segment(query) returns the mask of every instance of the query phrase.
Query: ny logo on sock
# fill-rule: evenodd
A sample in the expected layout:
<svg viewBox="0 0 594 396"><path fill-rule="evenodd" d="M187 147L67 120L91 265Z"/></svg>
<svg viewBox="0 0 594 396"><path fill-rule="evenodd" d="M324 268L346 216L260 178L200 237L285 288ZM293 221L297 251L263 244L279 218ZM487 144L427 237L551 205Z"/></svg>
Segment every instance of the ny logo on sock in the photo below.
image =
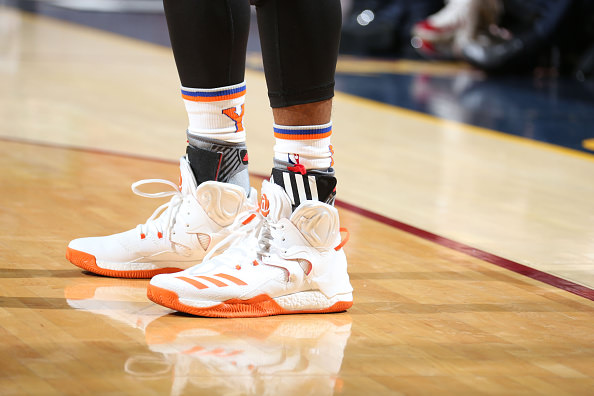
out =
<svg viewBox="0 0 594 396"><path fill-rule="evenodd" d="M244 131L243 125L242 122L244 114L244 104L242 104L241 107L241 113L237 115L237 107L233 107L222 110L222 113L229 117L230 118L235 122L236 131L234 132L240 132Z"/></svg>

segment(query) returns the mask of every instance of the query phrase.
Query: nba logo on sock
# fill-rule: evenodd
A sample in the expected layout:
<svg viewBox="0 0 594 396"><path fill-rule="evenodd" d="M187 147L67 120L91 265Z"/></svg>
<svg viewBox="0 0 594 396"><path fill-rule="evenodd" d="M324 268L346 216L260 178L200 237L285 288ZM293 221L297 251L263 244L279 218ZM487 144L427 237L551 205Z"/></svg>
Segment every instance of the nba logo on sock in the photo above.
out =
<svg viewBox="0 0 594 396"><path fill-rule="evenodd" d="M291 164L299 164L299 154L291 153L289 153L288 156L288 162Z"/></svg>
<svg viewBox="0 0 594 396"><path fill-rule="evenodd" d="M244 131L242 120L243 120L244 112L244 104L242 104L240 114L237 113L237 107L233 107L222 110L222 113L229 117L230 118L235 122L235 128L236 128L235 132L240 132Z"/></svg>

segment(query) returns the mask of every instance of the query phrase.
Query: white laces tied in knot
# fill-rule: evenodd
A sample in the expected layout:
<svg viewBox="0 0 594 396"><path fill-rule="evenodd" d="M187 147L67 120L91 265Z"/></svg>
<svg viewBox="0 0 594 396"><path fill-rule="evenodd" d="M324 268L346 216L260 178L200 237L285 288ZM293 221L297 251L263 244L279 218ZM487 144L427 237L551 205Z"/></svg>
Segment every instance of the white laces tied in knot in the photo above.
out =
<svg viewBox="0 0 594 396"><path fill-rule="evenodd" d="M266 222L260 214L253 211L246 211L239 214L231 226L229 226L230 234L228 235L213 247L213 249L204 257L203 262L207 261L225 247L228 253L234 251L243 256L248 243L244 243L246 239L251 237L256 238L263 224Z"/></svg>
<svg viewBox="0 0 594 396"><path fill-rule="evenodd" d="M141 238L145 238L150 231L155 231L159 238L162 238L164 233L170 238L171 229L174 225L176 216L184 197L179 187L174 183L170 181L161 179L145 179L133 183L131 187L133 192L137 195L150 198L160 198L172 196L170 201L158 207L144 224L138 224ZM172 187L172 190L153 193L147 193L140 190L140 186L151 183L162 184Z"/></svg>

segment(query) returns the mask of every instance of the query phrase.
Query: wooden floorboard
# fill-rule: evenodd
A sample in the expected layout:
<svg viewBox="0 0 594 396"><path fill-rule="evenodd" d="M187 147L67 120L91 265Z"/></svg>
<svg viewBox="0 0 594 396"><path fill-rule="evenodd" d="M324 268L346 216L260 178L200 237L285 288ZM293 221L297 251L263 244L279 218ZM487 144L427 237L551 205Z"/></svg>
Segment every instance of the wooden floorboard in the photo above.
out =
<svg viewBox="0 0 594 396"><path fill-rule="evenodd" d="M146 160L3 141L0 147L1 184L0 279L0 332L4 357L0 364L2 394L210 394L236 391L245 394L409 394L588 394L594 387L594 302L506 270L341 208L341 224L349 229L352 237L346 247L352 283L355 289L355 304L347 313L230 320L195 318L181 315L151 303L145 296L146 280L109 279L82 272L64 259L66 243L73 237L116 233L146 220L158 201L134 196L127 186L148 175L177 180L177 165Z"/></svg>

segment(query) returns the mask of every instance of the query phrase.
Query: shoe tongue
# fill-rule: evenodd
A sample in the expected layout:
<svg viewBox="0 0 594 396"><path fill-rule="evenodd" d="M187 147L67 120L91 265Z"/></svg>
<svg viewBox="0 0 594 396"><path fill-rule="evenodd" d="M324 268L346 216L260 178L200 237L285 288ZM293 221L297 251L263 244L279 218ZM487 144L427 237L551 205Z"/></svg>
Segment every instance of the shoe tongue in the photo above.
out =
<svg viewBox="0 0 594 396"><path fill-rule="evenodd" d="M318 201L333 205L336 193L336 180L333 169L329 167L328 171L309 171L305 174L300 173L274 167L272 170L271 181L282 188L290 198L292 205L292 210L294 210L303 202L310 200Z"/></svg>
<svg viewBox="0 0 594 396"><path fill-rule="evenodd" d="M193 173L189 163L186 157L183 155L180 159L180 188L183 195L190 194L194 194L197 188L197 184Z"/></svg>
<svg viewBox="0 0 594 396"><path fill-rule="evenodd" d="M261 191L260 213L271 222L277 222L282 218L290 218L292 211L292 204L287 194L284 189L276 184L264 180Z"/></svg>

